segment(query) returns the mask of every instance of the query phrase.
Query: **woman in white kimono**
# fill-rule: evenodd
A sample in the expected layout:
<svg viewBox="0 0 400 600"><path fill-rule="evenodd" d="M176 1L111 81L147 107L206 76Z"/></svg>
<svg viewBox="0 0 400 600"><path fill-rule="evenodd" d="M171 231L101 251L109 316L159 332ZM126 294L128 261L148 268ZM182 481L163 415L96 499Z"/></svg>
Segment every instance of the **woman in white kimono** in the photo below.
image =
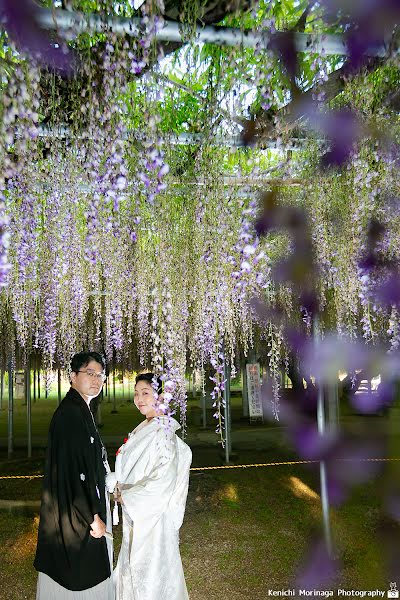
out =
<svg viewBox="0 0 400 600"><path fill-rule="evenodd" d="M179 530L183 521L189 481L189 473L192 455L190 448L174 433L181 427L177 421L163 414L157 407L157 401L152 385L153 374L145 373L136 378L134 402L139 411L147 418L129 434L128 438L117 454L115 472L107 476L107 488L114 492L118 502L122 505L123 523L123 539L114 576L116 587L116 600L189 600L179 550Z"/></svg>

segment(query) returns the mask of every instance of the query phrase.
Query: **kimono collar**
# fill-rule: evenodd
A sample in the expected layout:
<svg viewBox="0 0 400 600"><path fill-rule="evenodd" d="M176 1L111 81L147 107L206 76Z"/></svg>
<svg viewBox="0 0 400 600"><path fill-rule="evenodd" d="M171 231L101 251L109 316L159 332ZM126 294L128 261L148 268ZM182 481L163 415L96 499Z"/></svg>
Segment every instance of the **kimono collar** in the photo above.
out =
<svg viewBox="0 0 400 600"><path fill-rule="evenodd" d="M150 421L149 425L152 425L154 423L157 427L157 425L161 425L167 429L170 429L174 434L177 430L181 429L181 426L174 418L166 416L158 416L160 417L155 417Z"/></svg>
<svg viewBox="0 0 400 600"><path fill-rule="evenodd" d="M89 410L90 412L90 407L89 405L79 393L78 391L71 387L67 393L64 398L64 400L71 401L78 404L83 405L85 405Z"/></svg>

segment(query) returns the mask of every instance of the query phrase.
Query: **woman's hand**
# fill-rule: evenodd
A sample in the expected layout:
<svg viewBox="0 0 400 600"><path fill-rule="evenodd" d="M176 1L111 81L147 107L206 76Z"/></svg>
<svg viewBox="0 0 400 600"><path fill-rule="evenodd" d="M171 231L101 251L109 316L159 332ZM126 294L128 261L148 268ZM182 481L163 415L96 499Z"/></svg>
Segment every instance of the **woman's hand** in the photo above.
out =
<svg viewBox="0 0 400 600"><path fill-rule="evenodd" d="M119 486L118 481L114 491L114 497L115 501L122 505L124 504L121 493L121 490Z"/></svg>

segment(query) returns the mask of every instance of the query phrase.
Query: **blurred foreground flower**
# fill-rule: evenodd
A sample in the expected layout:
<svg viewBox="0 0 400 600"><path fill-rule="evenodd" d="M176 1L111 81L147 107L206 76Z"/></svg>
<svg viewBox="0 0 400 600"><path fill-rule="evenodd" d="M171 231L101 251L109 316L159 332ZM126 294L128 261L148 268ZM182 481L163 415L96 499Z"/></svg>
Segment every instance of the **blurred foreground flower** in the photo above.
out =
<svg viewBox="0 0 400 600"><path fill-rule="evenodd" d="M330 557L325 545L323 541L319 539L312 542L305 562L299 573L296 583L297 589L305 589L309 590L321 588L333 583L337 578L340 571L340 563Z"/></svg>
<svg viewBox="0 0 400 600"><path fill-rule="evenodd" d="M1 19L10 38L15 44L19 50L28 54L33 59L37 60L50 68L58 71L62 74L69 75L72 71L75 59L71 51L64 42L58 41L55 37L51 37L45 29L40 25L39 18L40 7L32 0L0 0L0 11Z"/></svg>

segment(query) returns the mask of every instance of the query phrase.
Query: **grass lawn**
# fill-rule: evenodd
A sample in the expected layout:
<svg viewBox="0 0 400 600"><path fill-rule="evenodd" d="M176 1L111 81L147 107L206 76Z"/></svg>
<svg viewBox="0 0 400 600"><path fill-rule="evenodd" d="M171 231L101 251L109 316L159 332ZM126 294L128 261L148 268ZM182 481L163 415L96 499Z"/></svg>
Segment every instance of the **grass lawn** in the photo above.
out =
<svg viewBox="0 0 400 600"><path fill-rule="evenodd" d="M269 589L279 590L291 586L296 572L309 547L311 533L317 530L321 521L318 479L315 472L299 466L281 466L267 468L193 472L191 481L185 521L181 531L181 550L187 583L191 600L266 600ZM379 487L383 480L376 480L356 489L349 501L340 509L332 510L331 517L336 550L341 556L343 569L338 585L349 589L389 589L389 579L385 572L381 547L377 534L381 525ZM35 509L17 510L11 513L0 509L0 543L2 550L2 565L0 579L0 597L9 600L34 599L36 576L32 564L35 548L38 518ZM25 499L37 500L40 496L41 480L0 480L0 498ZM4 462L0 466L3 473L41 472L43 461L39 458ZM394 539L400 538L400 527L392 522L391 532ZM121 525L115 529L116 554L120 543ZM245 455L245 462L260 461L260 455ZM197 456L197 462L204 462L201 456Z"/></svg>
<svg viewBox="0 0 400 600"><path fill-rule="evenodd" d="M269 589L279 590L291 587L296 575L310 548L311 536L319 529L321 522L318 472L295 464L255 469L234 469L192 472L185 522L181 531L181 551L191 600L266 600ZM385 567L383 535L397 548L400 540L400 524L382 516L382 491L388 483L400 481L400 462L380 463L383 468L375 479L353 489L351 497L339 508L331 509L331 523L336 555L340 558L342 569L336 585L349 590L389 589L389 582L396 580L389 577ZM38 509L30 507L10 510L3 507L0 511L0 544L1 550L0 599L18 600L35 598L36 574L32 566L37 535ZM400 407L395 407L387 418L357 417L343 417L342 426L366 440L370 431L386 431L388 442L384 457L400 458ZM118 414L111 414L113 404L105 401L102 407L103 422L102 435L122 437L141 419L133 405L118 399ZM30 460L22 458L27 451L23 448L17 449L14 459L7 461L4 446L0 456L0 475L42 474L44 455L39 446ZM286 445L271 437L270 445L264 443L264 449L247 449L244 441L239 452L242 464L296 460ZM0 479L0 500L28 500L38 502L41 494L41 479ZM48 424L58 401L54 394L46 400L42 399L33 406L33 436L46 438ZM193 448L193 466L221 464L216 445L208 447L198 446ZM25 408L19 400L16 407L15 435L23 437L25 433ZM6 411L0 412L0 434L6 436ZM115 529L115 553L118 553L121 535L121 525ZM111 463L116 449L108 444ZM233 398L233 405L240 403L240 398Z"/></svg>

